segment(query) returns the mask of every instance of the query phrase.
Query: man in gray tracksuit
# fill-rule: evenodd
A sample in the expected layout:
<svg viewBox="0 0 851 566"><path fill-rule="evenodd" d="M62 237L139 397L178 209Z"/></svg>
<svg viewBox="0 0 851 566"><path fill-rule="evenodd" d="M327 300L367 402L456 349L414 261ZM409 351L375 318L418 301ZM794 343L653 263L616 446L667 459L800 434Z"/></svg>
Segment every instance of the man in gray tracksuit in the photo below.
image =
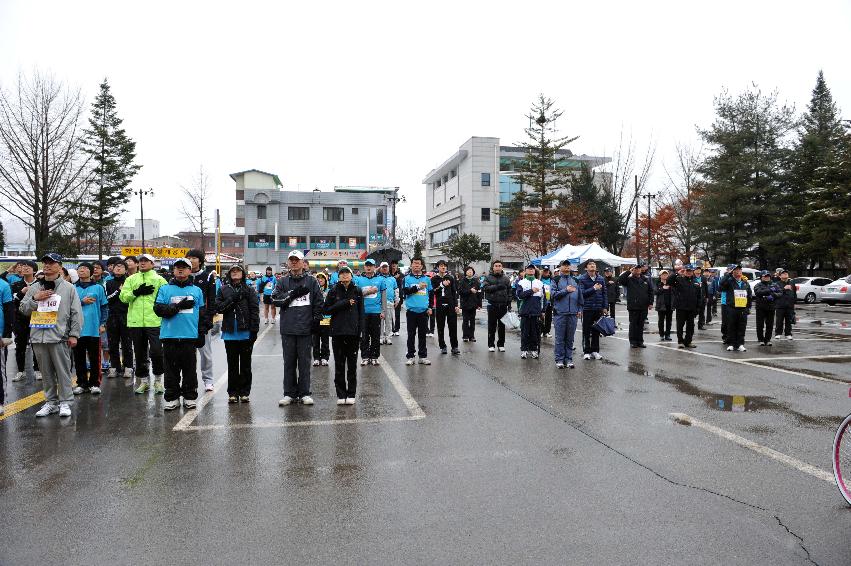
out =
<svg viewBox="0 0 851 566"><path fill-rule="evenodd" d="M71 417L70 402L73 398L70 370L71 362L71 350L76 344L82 329L83 319L81 302L75 287L62 278L62 257L54 252L42 256L44 280L33 282L18 307L22 315L30 317L30 342L43 377L43 388L47 402L35 415L39 418L58 412L61 417Z"/></svg>
<svg viewBox="0 0 851 566"><path fill-rule="evenodd" d="M272 302L280 308L280 330L282 338L284 365L284 396L279 402L279 406L286 406L299 401L305 405L313 405L314 401L311 395L312 333L314 322L318 324L323 316L324 300L322 291L317 280L304 270L303 253L298 250L292 250L288 257L289 274L278 281L272 293Z"/></svg>

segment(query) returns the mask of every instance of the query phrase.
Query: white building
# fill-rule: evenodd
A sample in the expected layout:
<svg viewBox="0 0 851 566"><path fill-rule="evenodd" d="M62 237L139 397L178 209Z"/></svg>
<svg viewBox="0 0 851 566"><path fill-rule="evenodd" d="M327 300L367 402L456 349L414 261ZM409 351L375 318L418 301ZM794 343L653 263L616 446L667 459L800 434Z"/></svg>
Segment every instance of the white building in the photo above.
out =
<svg viewBox="0 0 851 566"><path fill-rule="evenodd" d="M142 240L142 219L135 219L135 226L123 226L119 227L116 237L116 242L121 243ZM153 219L144 219L144 226L145 240L151 240L160 237L160 225L159 220Z"/></svg>
<svg viewBox="0 0 851 566"><path fill-rule="evenodd" d="M496 213L502 203L507 203L522 186L514 177L514 164L526 156L522 148L500 146L499 137L472 137L438 167L429 172L423 180L426 190L426 243L423 256L429 267L444 255L438 248L456 234L476 233L493 258L502 260L506 267L516 269L521 268L523 258L510 252L502 241L508 234L507 222ZM565 159L559 165L579 171L583 163L593 168L611 161L607 158L574 154L568 150L562 150ZM488 267L483 261L474 266L479 274Z"/></svg>

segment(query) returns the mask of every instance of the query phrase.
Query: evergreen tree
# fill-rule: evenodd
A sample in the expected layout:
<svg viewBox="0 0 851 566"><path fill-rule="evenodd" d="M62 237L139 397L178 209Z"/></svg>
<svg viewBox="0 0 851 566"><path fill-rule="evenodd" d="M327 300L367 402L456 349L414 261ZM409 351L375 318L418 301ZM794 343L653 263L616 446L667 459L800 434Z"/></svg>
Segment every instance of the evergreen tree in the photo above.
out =
<svg viewBox="0 0 851 566"><path fill-rule="evenodd" d="M445 245L440 248L442 253L446 255L450 263L454 264L456 268L463 268L472 263L480 261L490 261L492 255L483 248L481 240L478 235L470 233L466 233L459 236L453 236Z"/></svg>
<svg viewBox="0 0 851 566"><path fill-rule="evenodd" d="M840 118L840 112L820 70L807 110L802 118L794 161L792 183L795 189L795 224L797 228L794 240L799 244L799 256L811 271L817 263L824 267L826 263L844 263L849 250L841 244L851 228L849 192L851 188L851 176L848 169L849 147L849 138Z"/></svg>
<svg viewBox="0 0 851 566"><path fill-rule="evenodd" d="M413 254L411 257L412 260L417 258L422 259L423 259L422 253L422 249L423 245L421 240L417 240L414 245L414 249Z"/></svg>
<svg viewBox="0 0 851 566"><path fill-rule="evenodd" d="M85 151L90 155L94 163L94 169L89 190L89 198L87 204L87 215L91 231L97 235L97 247L99 259L104 255L104 234L119 223L121 214L132 196L128 185L141 167L135 164L135 143L121 126L123 121L117 116L116 103L106 79L99 86L99 92L92 105L88 129L84 130Z"/></svg>
<svg viewBox="0 0 851 566"><path fill-rule="evenodd" d="M699 170L706 178L708 198L704 199L695 219L700 238L711 249L718 250L728 261L736 262L748 257L755 259L760 267L765 269L782 261L786 239L783 212L787 210L790 190L787 183L790 152L786 140L788 133L794 128L793 109L778 103L776 93L765 95L757 87L734 97L723 91L715 100L716 119L710 129L699 131L711 152Z"/></svg>

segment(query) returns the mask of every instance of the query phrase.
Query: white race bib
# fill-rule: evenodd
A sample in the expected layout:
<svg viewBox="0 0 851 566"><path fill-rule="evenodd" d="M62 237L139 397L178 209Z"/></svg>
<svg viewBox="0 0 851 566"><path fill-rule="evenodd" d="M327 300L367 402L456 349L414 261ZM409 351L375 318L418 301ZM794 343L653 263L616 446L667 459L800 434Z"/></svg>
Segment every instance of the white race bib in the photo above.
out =
<svg viewBox="0 0 851 566"><path fill-rule="evenodd" d="M55 294L47 298L38 302L37 312L57 312L59 308L61 301L61 296Z"/></svg>
<svg viewBox="0 0 851 566"><path fill-rule="evenodd" d="M194 300L194 297L190 296L173 296L169 299L171 304L176 304L185 298L189 298ZM194 313L194 306L192 307L179 310L179 314L190 314Z"/></svg>
<svg viewBox="0 0 851 566"><path fill-rule="evenodd" d="M274 286L275 285L271 282L267 282L264 288L267 290L273 290Z"/></svg>
<svg viewBox="0 0 851 566"><path fill-rule="evenodd" d="M290 302L290 307L304 306L308 306L311 304L310 299L310 293L305 295L294 299Z"/></svg>

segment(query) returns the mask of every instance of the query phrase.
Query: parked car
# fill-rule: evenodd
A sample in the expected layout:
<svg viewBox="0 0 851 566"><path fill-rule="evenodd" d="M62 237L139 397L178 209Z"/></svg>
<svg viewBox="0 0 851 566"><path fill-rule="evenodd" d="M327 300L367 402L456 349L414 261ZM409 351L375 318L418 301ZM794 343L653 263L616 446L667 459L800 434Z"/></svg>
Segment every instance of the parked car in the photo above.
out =
<svg viewBox="0 0 851 566"><path fill-rule="evenodd" d="M821 301L831 306L840 303L851 303L851 274L845 277L832 282L825 286L821 296Z"/></svg>
<svg viewBox="0 0 851 566"><path fill-rule="evenodd" d="M791 282L796 285L797 293L797 299L802 300L808 304L814 304L820 300L825 286L832 282L829 278L817 277L798 277L791 280Z"/></svg>

